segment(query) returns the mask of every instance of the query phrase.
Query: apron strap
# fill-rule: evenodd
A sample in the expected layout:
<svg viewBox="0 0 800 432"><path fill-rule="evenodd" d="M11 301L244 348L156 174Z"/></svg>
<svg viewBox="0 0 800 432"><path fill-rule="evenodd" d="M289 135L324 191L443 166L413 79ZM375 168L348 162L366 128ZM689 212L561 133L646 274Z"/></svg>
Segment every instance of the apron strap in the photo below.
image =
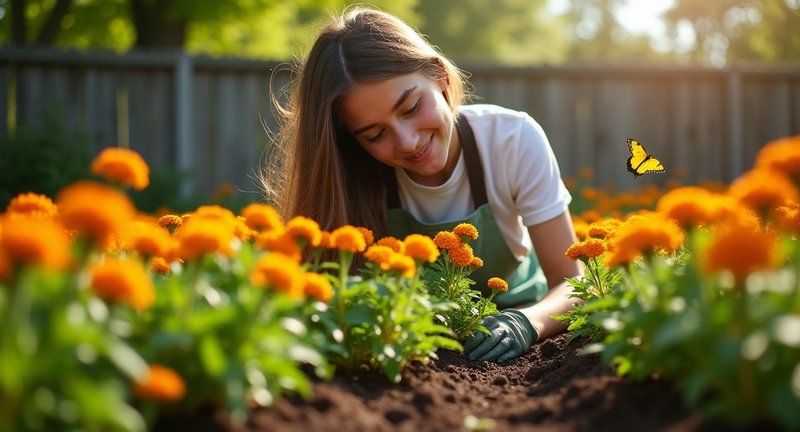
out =
<svg viewBox="0 0 800 432"><path fill-rule="evenodd" d="M488 202L484 177L484 173L481 160L472 130L463 114L459 114L456 123L456 128L460 141L465 160L465 165L469 182L474 205L476 209ZM396 178L393 170L389 170L389 174L385 180L387 195L387 204L389 209L397 208L401 207Z"/></svg>

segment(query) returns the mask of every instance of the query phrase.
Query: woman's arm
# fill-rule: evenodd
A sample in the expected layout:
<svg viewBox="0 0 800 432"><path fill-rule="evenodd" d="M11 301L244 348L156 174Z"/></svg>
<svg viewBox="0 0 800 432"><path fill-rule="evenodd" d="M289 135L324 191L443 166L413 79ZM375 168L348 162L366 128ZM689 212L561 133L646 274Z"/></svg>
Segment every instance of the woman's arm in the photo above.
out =
<svg viewBox="0 0 800 432"><path fill-rule="evenodd" d="M552 315L567 312L579 299L568 297L573 289L566 283L565 278L578 276L583 274L583 264L578 260L573 261L565 255L567 248L577 241L569 211L567 210L556 217L528 228L532 240L536 250L537 257L548 282L549 290L542 300L534 304L518 308L529 320L537 332L540 340L561 333L566 329L565 325L553 319Z"/></svg>

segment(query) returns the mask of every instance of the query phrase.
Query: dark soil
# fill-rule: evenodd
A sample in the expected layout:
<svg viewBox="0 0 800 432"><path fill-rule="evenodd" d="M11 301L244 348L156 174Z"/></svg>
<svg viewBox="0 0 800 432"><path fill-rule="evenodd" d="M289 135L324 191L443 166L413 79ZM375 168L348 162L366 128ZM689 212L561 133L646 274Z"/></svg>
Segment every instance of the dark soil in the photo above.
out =
<svg viewBox="0 0 800 432"><path fill-rule="evenodd" d="M578 343L566 344L564 335L536 344L529 353L502 365L486 362L470 362L464 354L440 350L438 359L425 364L414 363L407 367L399 384L390 383L383 375L373 373L339 374L331 381L315 382L312 397L308 400L286 395L272 407L255 409L245 426L235 427L228 424L222 411L205 410L190 418L164 418L156 426L157 431L311 431L364 432L397 431L470 431L470 420L485 419L483 430L506 431L731 431L738 430L728 425L704 422L699 414L684 407L677 393L665 382L653 379L636 382L616 376L611 369L603 365L597 355L578 355Z"/></svg>

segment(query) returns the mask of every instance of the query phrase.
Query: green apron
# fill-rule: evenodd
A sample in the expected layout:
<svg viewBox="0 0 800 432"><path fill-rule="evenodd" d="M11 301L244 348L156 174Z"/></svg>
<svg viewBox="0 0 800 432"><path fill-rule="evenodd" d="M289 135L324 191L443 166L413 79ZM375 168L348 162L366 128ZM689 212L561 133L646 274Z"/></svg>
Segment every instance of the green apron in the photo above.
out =
<svg viewBox="0 0 800 432"><path fill-rule="evenodd" d="M464 219L439 223L425 223L418 220L406 210L401 208L396 182L391 182L387 185L389 206L388 225L390 234L402 239L409 234L418 233L434 237L439 231L450 231L460 223L470 223L478 229L479 239L470 241L475 256L480 257L485 265L468 276L476 282L475 288L488 295L487 281L491 277L500 277L509 284L509 291L495 297L494 302L501 308L519 306L540 300L548 290L547 283L534 251L521 262L514 256L505 241L495 219L487 198L482 166L471 128L463 116L458 116L457 127L467 170L467 174L476 210Z"/></svg>

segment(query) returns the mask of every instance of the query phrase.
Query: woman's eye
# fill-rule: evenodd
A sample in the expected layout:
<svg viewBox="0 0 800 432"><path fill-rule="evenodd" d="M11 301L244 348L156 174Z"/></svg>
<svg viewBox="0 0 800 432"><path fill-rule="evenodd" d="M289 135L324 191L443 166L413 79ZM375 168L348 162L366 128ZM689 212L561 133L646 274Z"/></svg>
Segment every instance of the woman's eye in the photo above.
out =
<svg viewBox="0 0 800 432"><path fill-rule="evenodd" d="M381 129L379 132L371 136L369 136L366 138L368 142L372 142L376 141L382 137L384 133L384 129Z"/></svg>
<svg viewBox="0 0 800 432"><path fill-rule="evenodd" d="M421 104L421 98L416 101L416 102L410 109L404 112L404 115L410 115L416 112L419 108Z"/></svg>

